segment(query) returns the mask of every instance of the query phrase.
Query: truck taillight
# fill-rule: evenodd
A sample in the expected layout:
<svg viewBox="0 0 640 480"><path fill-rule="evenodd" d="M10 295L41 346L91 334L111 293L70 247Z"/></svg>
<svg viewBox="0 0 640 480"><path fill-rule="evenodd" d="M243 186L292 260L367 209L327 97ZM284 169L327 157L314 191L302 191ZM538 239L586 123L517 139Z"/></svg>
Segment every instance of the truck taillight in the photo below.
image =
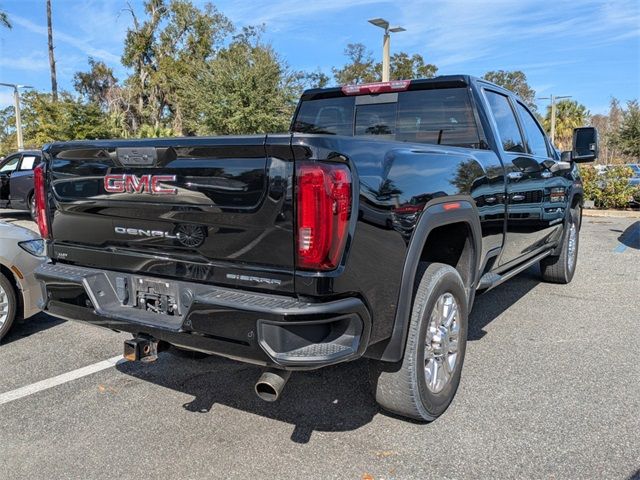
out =
<svg viewBox="0 0 640 480"><path fill-rule="evenodd" d="M34 170L34 195L36 216L36 220L42 239L50 239L50 232L47 218L46 207L45 179L44 176L44 165L40 163Z"/></svg>
<svg viewBox="0 0 640 480"><path fill-rule="evenodd" d="M297 171L297 267L309 270L330 270L336 268L340 262L348 234L348 227L351 209L351 174L347 166L340 164L326 164L306 162L299 164Z"/></svg>

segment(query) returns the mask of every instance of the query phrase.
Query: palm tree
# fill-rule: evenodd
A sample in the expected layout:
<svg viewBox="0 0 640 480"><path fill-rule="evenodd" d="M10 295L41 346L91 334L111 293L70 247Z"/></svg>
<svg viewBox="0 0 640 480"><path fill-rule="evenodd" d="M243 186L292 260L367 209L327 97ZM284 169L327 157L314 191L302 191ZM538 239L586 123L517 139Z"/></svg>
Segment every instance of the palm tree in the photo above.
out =
<svg viewBox="0 0 640 480"><path fill-rule="evenodd" d="M11 30L12 26L12 25L6 12L0 10L0 26L3 26Z"/></svg>
<svg viewBox="0 0 640 480"><path fill-rule="evenodd" d="M566 150L570 149L572 143L573 129L579 127L586 125L590 114L586 107L574 100L564 99L559 101L556 106L555 142L560 150ZM549 131L551 123L551 107L548 105L546 115L544 121L545 128Z"/></svg>

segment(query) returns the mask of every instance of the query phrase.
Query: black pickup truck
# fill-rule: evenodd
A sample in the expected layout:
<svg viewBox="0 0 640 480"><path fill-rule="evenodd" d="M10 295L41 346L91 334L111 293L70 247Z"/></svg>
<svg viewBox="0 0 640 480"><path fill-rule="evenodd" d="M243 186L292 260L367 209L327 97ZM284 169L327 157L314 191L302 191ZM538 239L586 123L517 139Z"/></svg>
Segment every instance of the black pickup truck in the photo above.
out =
<svg viewBox="0 0 640 480"><path fill-rule="evenodd" d="M265 366L265 372L256 384L256 392L265 400L277 400L291 371L314 369L363 357L371 358L376 399L384 409L419 420L434 420L448 407L459 384L465 352L469 313L476 293L488 290L539 262L544 281L569 283L576 268L583 191L576 163L597 158L597 132L590 127L575 130L573 151L558 154L528 107L509 91L470 76L444 76L436 78L309 90L302 95L288 134L230 137L79 141L48 144L35 176L37 219L51 262L36 271L45 291L43 308L52 315L134 334L125 345L125 358L152 361L163 348L192 350Z"/></svg>

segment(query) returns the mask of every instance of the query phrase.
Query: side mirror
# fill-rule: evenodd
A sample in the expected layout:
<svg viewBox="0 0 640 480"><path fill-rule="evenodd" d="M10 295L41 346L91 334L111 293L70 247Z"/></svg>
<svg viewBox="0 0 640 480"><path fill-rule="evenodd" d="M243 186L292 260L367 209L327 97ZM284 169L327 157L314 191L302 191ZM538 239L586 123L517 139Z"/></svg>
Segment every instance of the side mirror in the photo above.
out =
<svg viewBox="0 0 640 480"><path fill-rule="evenodd" d="M578 163L591 162L596 160L598 156L598 152L599 148L598 143L598 136L597 129L593 127L582 127L574 129L573 138L573 145L572 149L571 160Z"/></svg>
<svg viewBox="0 0 640 480"><path fill-rule="evenodd" d="M570 151L565 151L561 152L561 161L566 162L571 162L572 158L572 152Z"/></svg>

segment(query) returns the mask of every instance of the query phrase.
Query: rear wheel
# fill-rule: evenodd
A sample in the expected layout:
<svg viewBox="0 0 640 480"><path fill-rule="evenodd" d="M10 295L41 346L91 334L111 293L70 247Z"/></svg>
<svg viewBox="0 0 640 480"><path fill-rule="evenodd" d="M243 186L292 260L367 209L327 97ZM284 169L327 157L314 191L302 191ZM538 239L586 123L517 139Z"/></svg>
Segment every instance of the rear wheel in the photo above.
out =
<svg viewBox="0 0 640 480"><path fill-rule="evenodd" d="M421 263L417 275L418 288L415 294L407 341L403 361L391 366L380 363L376 365L375 380L376 400L385 409L400 415L423 421L432 421L442 414L452 401L459 385L466 347L467 331L467 298L463 282L458 272L449 265L434 263Z"/></svg>
<svg viewBox="0 0 640 480"><path fill-rule="evenodd" d="M10 329L15 318L17 310L17 300L13 286L7 277L0 273L0 341Z"/></svg>
<svg viewBox="0 0 640 480"><path fill-rule="evenodd" d="M546 257L540 261L541 276L544 281L552 283L567 284L571 281L575 273L577 262L579 239L580 220L581 216L580 207L570 210L565 226L562 239L560 255Z"/></svg>
<svg viewBox="0 0 640 480"><path fill-rule="evenodd" d="M36 220L36 208L34 195L33 193L29 195L28 200L27 202L31 217L35 222Z"/></svg>

